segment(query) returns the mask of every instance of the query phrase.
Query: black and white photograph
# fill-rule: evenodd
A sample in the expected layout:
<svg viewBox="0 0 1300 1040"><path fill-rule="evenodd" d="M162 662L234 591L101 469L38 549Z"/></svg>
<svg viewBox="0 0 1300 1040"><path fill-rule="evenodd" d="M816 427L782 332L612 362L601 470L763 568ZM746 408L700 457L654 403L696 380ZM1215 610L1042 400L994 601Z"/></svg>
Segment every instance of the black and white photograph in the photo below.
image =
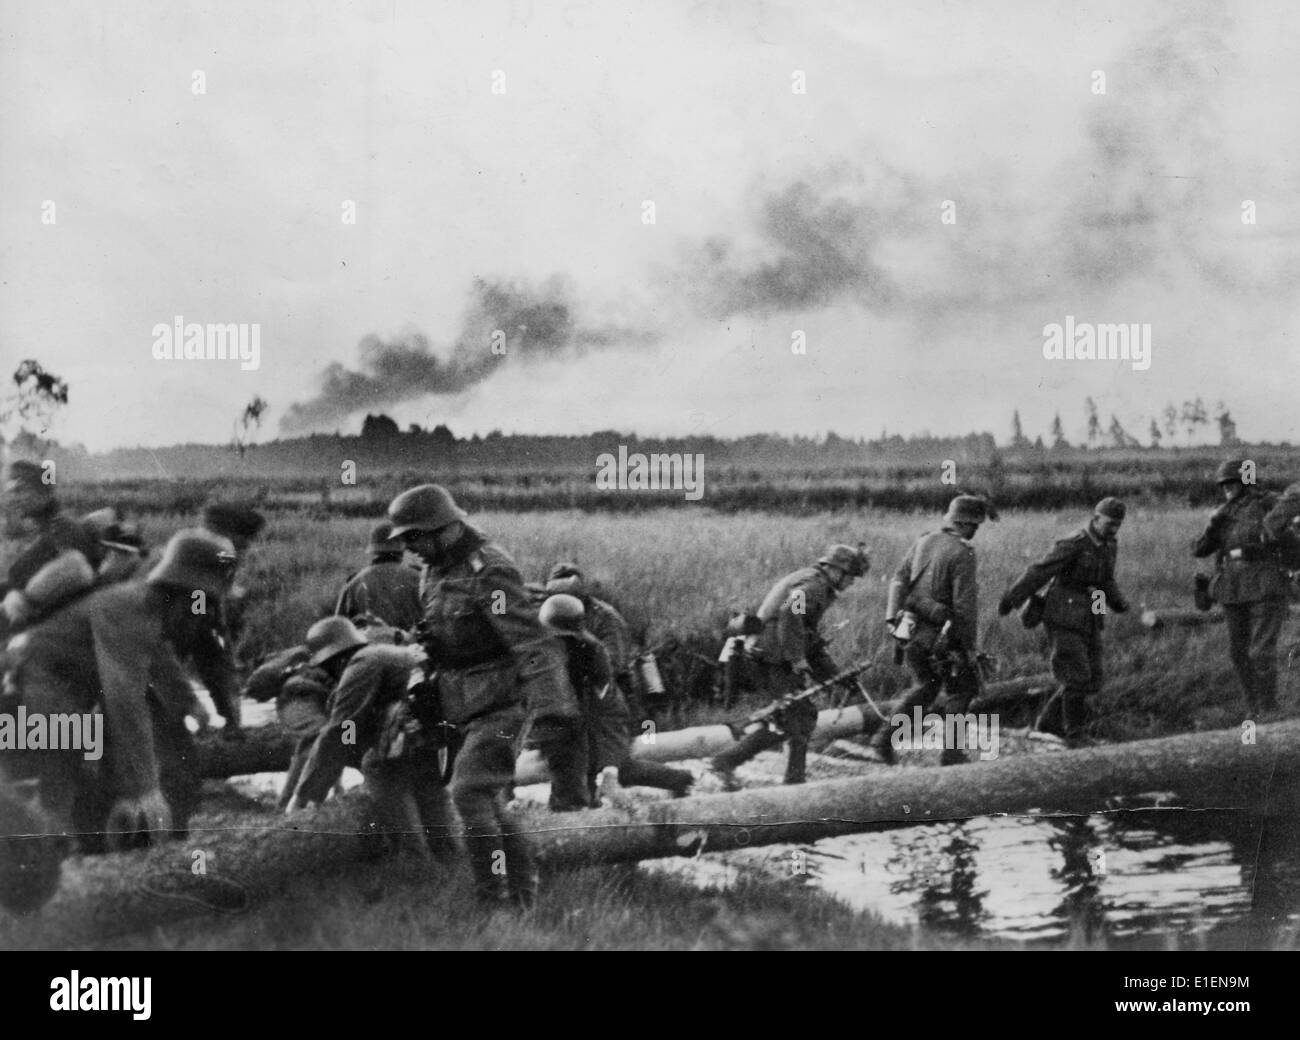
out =
<svg viewBox="0 0 1300 1040"><path fill-rule="evenodd" d="M1283 0L462 0L0 0L0 950L61 953L32 999L48 1009L150 1017L147 958L113 978L66 954L246 951L1102 952L1088 970L1128 964L1089 999L1110 1020L1173 1013L1227 1022L1267 1003L1248 961L1167 957L1300 950L1300 8Z"/></svg>

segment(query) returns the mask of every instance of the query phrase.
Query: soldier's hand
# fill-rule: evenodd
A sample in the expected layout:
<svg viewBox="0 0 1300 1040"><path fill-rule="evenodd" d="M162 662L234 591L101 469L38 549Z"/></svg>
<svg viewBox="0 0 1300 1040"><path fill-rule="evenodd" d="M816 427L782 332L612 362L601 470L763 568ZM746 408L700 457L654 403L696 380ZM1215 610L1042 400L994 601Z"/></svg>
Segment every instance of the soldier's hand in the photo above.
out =
<svg viewBox="0 0 1300 1040"><path fill-rule="evenodd" d="M118 799L110 810L106 827L106 838L110 849L117 850L132 847L136 836L144 832L151 844L157 844L166 838L172 827L171 811L160 790L156 788L138 797Z"/></svg>
<svg viewBox="0 0 1300 1040"><path fill-rule="evenodd" d="M1011 613L1015 608L1013 603L1010 598L1004 595L999 601L997 610L1000 617L1004 617Z"/></svg>

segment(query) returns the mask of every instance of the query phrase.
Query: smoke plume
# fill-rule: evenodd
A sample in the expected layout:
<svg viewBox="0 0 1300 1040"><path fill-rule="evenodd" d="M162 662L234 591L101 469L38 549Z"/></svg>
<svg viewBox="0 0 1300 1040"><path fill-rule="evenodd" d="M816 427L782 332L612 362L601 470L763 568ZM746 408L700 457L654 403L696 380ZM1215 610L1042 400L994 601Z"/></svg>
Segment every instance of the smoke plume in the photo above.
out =
<svg viewBox="0 0 1300 1040"><path fill-rule="evenodd" d="M281 433L291 435L336 427L357 411L386 407L431 395L458 394L490 378L501 365L567 356L577 356L589 349L642 345L655 339L653 332L616 327L587 327L576 321L565 284L556 277L537 289L512 282L475 280L459 334L447 350L439 353L424 332L412 331L387 340L373 333L359 343L360 364L355 370L335 361L322 372L319 391L309 400L292 405L281 422Z"/></svg>

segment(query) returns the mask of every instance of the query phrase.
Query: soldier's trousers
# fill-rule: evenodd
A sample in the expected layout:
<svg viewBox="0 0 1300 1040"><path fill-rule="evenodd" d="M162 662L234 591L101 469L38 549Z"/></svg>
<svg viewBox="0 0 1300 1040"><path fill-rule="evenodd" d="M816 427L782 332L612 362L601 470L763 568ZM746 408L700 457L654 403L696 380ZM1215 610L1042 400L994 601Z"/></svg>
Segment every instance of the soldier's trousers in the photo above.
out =
<svg viewBox="0 0 1300 1040"><path fill-rule="evenodd" d="M436 750L421 748L396 760L376 761L367 758L363 767L367 785L375 798L379 827L396 851L408 852L422 859L431 856L445 862L451 860L454 850L453 816L448 791L442 780Z"/></svg>
<svg viewBox="0 0 1300 1040"><path fill-rule="evenodd" d="M658 763L636 759L631 752L632 738L630 714L619 710L600 712L597 708L584 722L587 740L588 766L588 788L592 806L598 804L596 781L601 771L610 766L617 767L619 784L623 786L641 786L665 789L683 795L694 782L691 772Z"/></svg>
<svg viewBox="0 0 1300 1040"><path fill-rule="evenodd" d="M1289 609L1286 600L1278 598L1242 604L1224 605L1230 648L1230 655L1249 708L1253 712L1270 710L1276 706L1277 670L1277 642Z"/></svg>
<svg viewBox="0 0 1300 1040"><path fill-rule="evenodd" d="M805 781L808 746L817 721L817 707L810 699L792 704L785 712L780 724L785 733L779 733L766 726L745 734L735 745L714 757L712 763L715 769L728 772L764 751L778 747L788 740L789 744L787 763L784 780L785 784L799 784ZM766 690L774 699L796 691L800 688L798 677L791 671L775 667L764 667L762 680Z"/></svg>
<svg viewBox="0 0 1300 1040"><path fill-rule="evenodd" d="M1082 736L1090 720L1090 699L1101 690L1104 680L1101 631L1094 629L1087 633L1048 624L1046 628L1050 650L1050 664L1053 675L1059 685L1057 693L1038 721L1038 727L1073 740Z"/></svg>
<svg viewBox="0 0 1300 1040"><path fill-rule="evenodd" d="M528 732L527 746L537 750L546 764L551 777L551 790L548 806L552 812L572 811L589 808L592 804L588 788L589 756L585 728L581 719L543 718L533 722Z"/></svg>
<svg viewBox="0 0 1300 1040"><path fill-rule="evenodd" d="M905 659L914 680L894 709L894 713L910 716L916 707L920 706L923 712L928 712L942 693L946 693L946 710L955 714L963 714L979 690L979 679L973 668L961 667L954 676L934 660L934 632L913 638L906 648ZM892 758L893 726L881 724L875 731L870 745ZM956 753L960 762L959 749L945 749L945 759Z"/></svg>
<svg viewBox="0 0 1300 1040"><path fill-rule="evenodd" d="M513 787L515 764L525 720L523 708L511 708L478 717L464 724L463 740L454 765L450 786L451 797L464 824L466 845L478 898L492 903L511 897L527 902L535 895L538 877L532 842L507 806L508 796Z"/></svg>

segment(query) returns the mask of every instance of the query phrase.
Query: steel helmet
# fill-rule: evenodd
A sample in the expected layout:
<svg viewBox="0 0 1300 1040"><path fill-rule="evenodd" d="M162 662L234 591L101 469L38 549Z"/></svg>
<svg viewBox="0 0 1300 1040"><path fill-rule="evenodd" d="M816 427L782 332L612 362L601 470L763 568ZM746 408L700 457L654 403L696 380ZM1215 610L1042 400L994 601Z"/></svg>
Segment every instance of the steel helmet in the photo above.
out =
<svg viewBox="0 0 1300 1040"><path fill-rule="evenodd" d="M869 571L870 567L869 555L864 547L854 548L844 544L838 544L830 547L822 557L818 559L817 564L821 566L832 566L854 577L862 577Z"/></svg>
<svg viewBox="0 0 1300 1040"><path fill-rule="evenodd" d="M200 590L210 596L221 596L227 593L237 557L234 544L228 539L203 529L185 529L175 534L166 545L162 558L145 579L148 584L172 586L190 590Z"/></svg>
<svg viewBox="0 0 1300 1040"><path fill-rule="evenodd" d="M585 617L585 609L581 600L574 596L566 594L557 594L549 597L540 608L539 617L542 623L553 630L571 632L579 630Z"/></svg>
<svg viewBox="0 0 1300 1040"><path fill-rule="evenodd" d="M399 537L409 530L425 530L434 531L466 517L467 513L457 505L449 492L438 484L425 484L404 491L393 500L388 509L388 518L393 523L392 537Z"/></svg>
<svg viewBox="0 0 1300 1040"><path fill-rule="evenodd" d="M308 664L314 667L322 664L342 652L366 644L366 641L350 620L341 616L331 616L316 622L308 630L305 642L309 656Z"/></svg>
<svg viewBox="0 0 1300 1040"><path fill-rule="evenodd" d="M1230 459L1223 462L1217 467L1215 475L1215 482L1220 485L1225 483L1238 484L1244 484L1243 475L1244 459Z"/></svg>

